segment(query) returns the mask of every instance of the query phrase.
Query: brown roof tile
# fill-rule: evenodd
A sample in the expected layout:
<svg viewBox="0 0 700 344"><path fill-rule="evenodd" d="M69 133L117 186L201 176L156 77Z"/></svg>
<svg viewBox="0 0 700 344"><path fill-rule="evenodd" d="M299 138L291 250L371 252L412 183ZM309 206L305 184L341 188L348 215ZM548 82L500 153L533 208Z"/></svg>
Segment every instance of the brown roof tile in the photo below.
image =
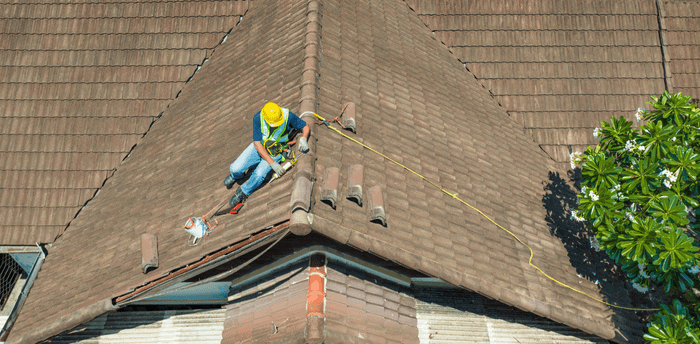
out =
<svg viewBox="0 0 700 344"><path fill-rule="evenodd" d="M362 46L366 57L359 63L324 64L326 53L321 54L319 97L323 115L331 119L347 100L355 102L358 117L356 138L427 177L453 187L449 192L455 192L527 242L537 252L535 262L558 279L601 297L597 286L589 282L580 284L568 261L566 247L549 232L542 203L542 183L548 181L548 171L556 169L554 162L546 157L484 89L478 86L459 62L445 49L431 39L432 35L401 2L389 0L378 3L383 10L364 15L363 6L325 0L323 21L337 22L341 30L324 32L322 43L332 46ZM339 190L344 190L344 174L349 166L361 163L364 167L364 189L377 184L386 191L387 228L368 221L368 210L340 197L335 210L318 201L311 211L315 216L314 229L363 250L372 251L384 257L515 306L607 338L613 338L615 329L639 336L641 328L622 329L608 320L610 313L618 314L632 322L636 322L634 313L611 309L563 288L538 275L529 277L533 270L527 263L529 251L508 235L469 209L410 173L394 166L346 140L339 145L335 133L319 127L317 178L321 179L325 168L336 167L341 171ZM525 94L539 94L538 87L555 89L563 94L541 93L565 107L576 109L570 98L598 95L585 78L569 83L544 79L515 79L519 86L502 83L526 103L533 102ZM590 126L579 133L553 130L548 139L554 144L588 143ZM362 17L373 30L353 33L354 22L348 18ZM552 36L548 40L565 42L569 35L563 31L542 33ZM431 133L423 138L417 134L417 117ZM493 43L511 32L484 32ZM340 59L353 61L353 53L340 50ZM588 32L578 32L579 41L592 39ZM364 79L354 77L360 69L371 75ZM422 107L403 107L400 103L413 104L413 98ZM425 51L430 58L420 58L414 51ZM537 42L539 33L530 32L533 42ZM368 300L366 294L360 305L364 310ZM356 98L358 86L367 90ZM377 41L389 42L385 45L368 44ZM609 44L617 44L611 32ZM624 296L618 301L624 304L630 300ZM360 293L349 288L347 294ZM410 91L420 85L420 92ZM330 59L339 53L331 52ZM608 8L611 12L623 10Z"/></svg>
<svg viewBox="0 0 700 344"><path fill-rule="evenodd" d="M584 120L582 127L594 127L598 124L600 111L620 110L630 120L635 109L665 87L662 61L660 53L657 12L654 1L636 1L624 6L601 1L573 1L545 3L532 1L504 2L492 2L486 5L456 1L452 2L422 0L407 2L436 35L481 81L491 91L502 106L511 113L518 112L517 120L528 122L534 135L541 128L551 127L543 113L576 111L576 115ZM568 161L568 155L552 154L557 161ZM557 129L564 136L570 136L568 125ZM551 143L533 139L545 147ZM563 147L580 144L573 141L566 143ZM596 144L591 138L584 145ZM621 94L635 96L622 98Z"/></svg>
<svg viewBox="0 0 700 344"><path fill-rule="evenodd" d="M665 30L662 37L669 69L672 77L670 82L673 92L681 92L685 95L689 95L696 99L700 99L700 84L697 79L700 72L700 63L697 57L700 50L700 27L697 23L697 12L700 8L699 3L676 1L663 1L661 7L665 16L662 21L665 25Z"/></svg>
<svg viewBox="0 0 700 344"><path fill-rule="evenodd" d="M31 153L11 153L23 170L75 171L79 177L81 172L94 170L104 175L118 166L117 170L76 218L72 218L82 203L67 211L56 208L50 212L43 211L34 219L24 214L18 218L12 217L6 225L23 225L48 226L58 219L68 218L59 223L64 226L71 220L71 226L54 245L33 288L33 292L12 330L10 341L49 336L61 317L127 292L142 285L144 278L140 265L140 235L146 233L158 236L160 268L148 273L157 276L200 259L204 255L246 238L251 233L288 218L291 178L283 178L251 196L240 214L219 219L219 225L198 247L190 248L186 244L188 234L180 228L188 216L200 216L231 193L220 185L230 163L249 142L252 116L267 100L277 101L296 111L300 93L286 91L299 88L303 47L297 44L295 50L265 51L266 47L288 44L287 39L303 40L303 35L289 34L304 29L304 22L291 17L278 18L264 8L256 12L267 17L259 20L277 21L287 29L274 32L255 31L252 25L237 26L228 42L257 41L256 48L239 49L235 44L223 44L161 116L126 159L123 152L38 153L44 159L30 159L23 156ZM87 132L108 126L123 133L139 132L137 127L151 125L150 117L139 123L142 118L102 117L87 116L71 118L45 118L65 132ZM31 312L35 303L47 304L53 311L41 315ZM272 75L282 82L267 86L261 85L261 75ZM80 183L66 187L80 189L85 180L92 180L88 173L78 178ZM242 96L238 92L260 88L264 91ZM223 91L232 79L237 80L236 88ZM245 72L254 60L256 73ZM41 316L42 327L36 328L37 316ZM142 116L143 108L129 116ZM85 250L86 245L96 249L91 253ZM192 131L202 134L192 138ZM70 139L65 147L74 146ZM71 157L80 154L79 160Z"/></svg>
<svg viewBox="0 0 700 344"><path fill-rule="evenodd" d="M0 169L7 179L16 180L28 172L43 170L70 180L74 194L91 187L91 195L101 186L107 171L114 170L154 120L177 94L197 66L248 9L248 1L179 3L167 2L138 3L122 2L98 3L8 3L0 5L0 20L3 24L0 34L0 121L4 130L0 135L16 143L2 146L3 165ZM6 239L0 235L0 244L33 244L38 241L51 242L56 235L56 228L64 228L67 222L65 216L55 216L53 225L22 230L31 223L17 223L18 233ZM23 205L28 220L44 212L40 204L45 203L49 193L41 193L32 199L35 205ZM0 212L3 217L7 216L6 209L15 209L19 205L8 204ZM56 204L76 211L78 204ZM32 236L44 230L48 231L41 240ZM79 173L81 169L99 172L84 174ZM102 180L96 181L94 176L102 176Z"/></svg>

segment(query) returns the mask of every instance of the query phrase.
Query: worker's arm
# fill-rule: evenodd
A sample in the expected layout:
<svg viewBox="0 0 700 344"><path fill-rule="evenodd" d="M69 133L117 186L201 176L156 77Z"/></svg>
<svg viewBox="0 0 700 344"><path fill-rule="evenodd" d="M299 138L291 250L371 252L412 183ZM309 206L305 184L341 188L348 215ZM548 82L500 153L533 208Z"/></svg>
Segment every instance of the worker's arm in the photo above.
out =
<svg viewBox="0 0 700 344"><path fill-rule="evenodd" d="M302 136L306 138L308 138L310 133L310 128L308 124L307 124L303 127L302 132Z"/></svg>
<svg viewBox="0 0 700 344"><path fill-rule="evenodd" d="M262 144L261 141L254 141L254 146L261 157L264 160L271 166L276 163L270 156L269 154Z"/></svg>

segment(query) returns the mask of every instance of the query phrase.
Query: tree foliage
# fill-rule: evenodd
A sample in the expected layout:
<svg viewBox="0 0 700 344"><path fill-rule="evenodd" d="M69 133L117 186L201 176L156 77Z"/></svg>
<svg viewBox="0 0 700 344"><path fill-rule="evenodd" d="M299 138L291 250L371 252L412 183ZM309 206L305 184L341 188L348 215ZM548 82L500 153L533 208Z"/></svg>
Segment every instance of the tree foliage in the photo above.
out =
<svg viewBox="0 0 700 344"><path fill-rule="evenodd" d="M695 105L687 103L690 98L679 93L674 95L665 92L660 98L652 97L652 110L638 109L636 116L643 124L633 130L633 123L623 117L611 118L610 122L601 122L601 128L594 129L594 136L599 138L599 146L589 148L583 153L571 153L572 168L581 165L583 181L578 198L578 209L572 212L572 219L588 222L595 234L591 239L593 248L604 250L626 272L637 291L646 292L648 287L658 287L674 297L680 297L697 284L697 275L700 271L699 242L688 235L689 231L700 231L700 226L695 219L700 183L700 112ZM686 302L676 300L652 318L653 322L645 338L652 343L700 343L698 324L698 310Z"/></svg>

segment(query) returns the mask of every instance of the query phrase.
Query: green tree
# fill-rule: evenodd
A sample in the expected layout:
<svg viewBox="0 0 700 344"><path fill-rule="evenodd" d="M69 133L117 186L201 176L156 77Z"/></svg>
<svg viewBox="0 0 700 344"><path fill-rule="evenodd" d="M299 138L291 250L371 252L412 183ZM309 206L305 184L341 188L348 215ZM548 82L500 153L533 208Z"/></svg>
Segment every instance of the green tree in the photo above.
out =
<svg viewBox="0 0 700 344"><path fill-rule="evenodd" d="M602 249L626 272L636 290L643 293L650 287L659 287L673 298L680 298L653 316L646 339L653 343L700 343L700 308L692 306L689 289L696 285L700 268L699 242L688 235L689 231L700 231L700 226L695 220L695 210L698 206L700 163L700 112L694 104L688 104L691 97L664 92L660 98L652 97L653 110L637 109L636 118L644 124L633 130L633 123L623 117L611 118L610 122L601 122L601 127L594 130L593 136L599 139L599 146L587 148L584 153L576 152L571 154L572 169L580 164L583 176L578 208L570 214L574 220L588 223L595 234L591 239L592 246L598 250Z"/></svg>

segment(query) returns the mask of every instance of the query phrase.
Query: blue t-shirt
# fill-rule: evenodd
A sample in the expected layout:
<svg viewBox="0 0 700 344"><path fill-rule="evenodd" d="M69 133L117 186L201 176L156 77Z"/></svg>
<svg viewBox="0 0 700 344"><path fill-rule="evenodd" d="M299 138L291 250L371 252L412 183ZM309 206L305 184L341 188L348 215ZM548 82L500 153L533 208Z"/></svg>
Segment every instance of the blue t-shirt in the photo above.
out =
<svg viewBox="0 0 700 344"><path fill-rule="evenodd" d="M295 128L301 130L306 126L306 122L296 115L289 111L288 122L287 128L285 133L282 133L282 135L289 133ZM262 135L260 119L261 115L259 111L255 115L253 119L253 141L262 141Z"/></svg>

